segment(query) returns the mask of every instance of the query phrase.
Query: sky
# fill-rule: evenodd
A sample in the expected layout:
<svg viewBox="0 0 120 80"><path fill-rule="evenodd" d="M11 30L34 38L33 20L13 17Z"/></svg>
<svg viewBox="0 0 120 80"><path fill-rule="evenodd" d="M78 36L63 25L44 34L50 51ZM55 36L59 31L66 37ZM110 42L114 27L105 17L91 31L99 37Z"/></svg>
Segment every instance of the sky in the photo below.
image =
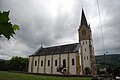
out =
<svg viewBox="0 0 120 80"><path fill-rule="evenodd" d="M119 18L120 10L120 0L99 0L100 12L101 14L102 30L101 32L100 20L98 12L97 0L0 0L0 11L6 11L10 10L10 15L9 15L11 23L14 24L18 24L20 27L20 31L16 31L16 35L13 36L15 37L8 40L3 36L0 39L0 59L9 59L13 56L16 56L27 57L37 51L41 46L42 43L43 47L53 46L66 44L77 43L78 43L78 30L81 18L82 7L83 8L87 19L87 22L90 24L92 31L93 42L95 50L95 55L103 55L104 53L109 54L119 54L120 52L120 36L119 38L120 32L120 16ZM103 46L102 33L103 32L104 41L104 45Z"/></svg>

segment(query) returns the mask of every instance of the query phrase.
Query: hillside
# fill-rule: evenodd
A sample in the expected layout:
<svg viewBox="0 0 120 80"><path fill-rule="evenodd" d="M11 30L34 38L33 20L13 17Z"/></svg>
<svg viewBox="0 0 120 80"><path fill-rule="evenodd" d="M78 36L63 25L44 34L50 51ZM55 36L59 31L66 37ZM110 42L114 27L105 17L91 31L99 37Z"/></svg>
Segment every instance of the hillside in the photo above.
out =
<svg viewBox="0 0 120 80"><path fill-rule="evenodd" d="M120 54L111 54L109 55L105 55L105 61L104 59L104 55L102 55L96 56L96 63L99 64L104 64L104 63L114 68L116 67L120 67Z"/></svg>
<svg viewBox="0 0 120 80"><path fill-rule="evenodd" d="M0 61L3 61L3 59L0 59Z"/></svg>

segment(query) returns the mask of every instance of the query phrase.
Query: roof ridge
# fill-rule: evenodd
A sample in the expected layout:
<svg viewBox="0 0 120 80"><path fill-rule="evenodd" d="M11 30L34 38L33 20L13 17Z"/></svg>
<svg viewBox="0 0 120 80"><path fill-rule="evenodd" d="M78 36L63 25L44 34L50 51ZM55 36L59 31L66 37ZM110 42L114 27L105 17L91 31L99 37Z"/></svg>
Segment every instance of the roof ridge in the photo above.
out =
<svg viewBox="0 0 120 80"><path fill-rule="evenodd" d="M52 46L44 47L47 48L57 47L70 45L76 44L80 44L78 43L72 43L70 44L64 44Z"/></svg>
<svg viewBox="0 0 120 80"><path fill-rule="evenodd" d="M38 51L37 50L35 54L31 55L31 56L44 55L58 54L61 53L59 54L69 53L73 53L78 52L79 48L79 43L71 43L73 44L68 44L56 46L48 47L40 49Z"/></svg>

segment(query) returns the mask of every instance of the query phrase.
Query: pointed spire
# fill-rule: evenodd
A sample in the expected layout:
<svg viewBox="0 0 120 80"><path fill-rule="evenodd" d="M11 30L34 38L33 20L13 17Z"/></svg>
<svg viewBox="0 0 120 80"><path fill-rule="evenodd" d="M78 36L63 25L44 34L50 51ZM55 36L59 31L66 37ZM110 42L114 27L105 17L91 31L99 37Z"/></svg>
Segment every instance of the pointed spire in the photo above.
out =
<svg viewBox="0 0 120 80"><path fill-rule="evenodd" d="M81 26L83 25L86 26L88 25L87 22L84 12L83 8L82 10L81 21L80 27Z"/></svg>

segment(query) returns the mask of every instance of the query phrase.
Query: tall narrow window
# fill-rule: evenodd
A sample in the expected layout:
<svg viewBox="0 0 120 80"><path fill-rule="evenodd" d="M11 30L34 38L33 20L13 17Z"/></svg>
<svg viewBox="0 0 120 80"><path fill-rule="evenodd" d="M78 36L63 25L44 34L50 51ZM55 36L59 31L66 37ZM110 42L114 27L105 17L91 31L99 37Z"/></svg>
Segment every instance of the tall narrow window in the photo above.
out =
<svg viewBox="0 0 120 80"><path fill-rule="evenodd" d="M48 60L48 66L50 66L50 60Z"/></svg>
<svg viewBox="0 0 120 80"><path fill-rule="evenodd" d="M57 60L55 60L55 66L57 66Z"/></svg>
<svg viewBox="0 0 120 80"><path fill-rule="evenodd" d="M86 60L85 56L84 55L84 60Z"/></svg>
<svg viewBox="0 0 120 80"><path fill-rule="evenodd" d="M84 46L84 42L83 40L83 44Z"/></svg>
<svg viewBox="0 0 120 80"><path fill-rule="evenodd" d="M75 65L74 61L74 57L72 60L72 65Z"/></svg>
<svg viewBox="0 0 120 80"><path fill-rule="evenodd" d="M43 66L43 60L41 60L41 66Z"/></svg>
<svg viewBox="0 0 120 80"><path fill-rule="evenodd" d="M66 59L63 59L63 67L67 68L66 67Z"/></svg>
<svg viewBox="0 0 120 80"><path fill-rule="evenodd" d="M86 43L87 45L87 40Z"/></svg>
<svg viewBox="0 0 120 80"><path fill-rule="evenodd" d="M86 49L85 47L85 51L86 53Z"/></svg>
<svg viewBox="0 0 120 80"><path fill-rule="evenodd" d="M88 57L87 55L87 59L88 61Z"/></svg>
<svg viewBox="0 0 120 80"><path fill-rule="evenodd" d="M37 66L37 61L35 61L35 66Z"/></svg>

